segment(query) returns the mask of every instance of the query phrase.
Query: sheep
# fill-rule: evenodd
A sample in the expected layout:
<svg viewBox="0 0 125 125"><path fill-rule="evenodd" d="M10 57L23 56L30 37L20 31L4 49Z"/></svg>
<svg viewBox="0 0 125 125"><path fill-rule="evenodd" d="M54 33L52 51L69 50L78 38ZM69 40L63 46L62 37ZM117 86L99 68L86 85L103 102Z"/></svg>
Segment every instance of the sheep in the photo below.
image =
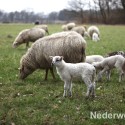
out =
<svg viewBox="0 0 125 125"><path fill-rule="evenodd" d="M106 57L112 56L115 55L122 55L125 59L125 52L123 51L113 51L115 52L111 52L106 55Z"/></svg>
<svg viewBox="0 0 125 125"><path fill-rule="evenodd" d="M119 81L120 83L125 73L125 58L123 56L119 55L114 55L116 56L112 56L105 58L104 59L104 60L100 62L94 62L93 65L94 65L96 69L100 69L101 71L99 73L99 80L101 80L103 73L107 72L107 79L110 80L110 73L111 75L110 71L111 69L116 68L118 70L119 74Z"/></svg>
<svg viewBox="0 0 125 125"><path fill-rule="evenodd" d="M100 40L99 37L100 39L100 32L97 26L90 26L87 31L89 36L90 36L92 40L95 40L95 36L96 38L96 40ZM94 35L94 36L93 37L93 35Z"/></svg>
<svg viewBox="0 0 125 125"><path fill-rule="evenodd" d="M62 30L64 31L68 31L72 29L74 27L75 27L76 24L72 22L73 23L69 23L67 24L62 26Z"/></svg>
<svg viewBox="0 0 125 125"><path fill-rule="evenodd" d="M105 58L103 56L99 55L88 55L90 56L86 56L85 62L91 64L94 62L99 62L103 60Z"/></svg>
<svg viewBox="0 0 125 125"><path fill-rule="evenodd" d="M26 78L29 74L33 73L36 69L46 69L45 81L46 79L47 81L47 76L49 68L50 69L52 73L53 71L53 70L51 66L51 61L49 57L50 55L54 56L59 55L65 56L64 57L66 61L66 62L75 63L81 62L84 61L85 57L85 54L86 42L83 37L79 34L73 31L69 31L71 32L62 32L53 34L49 36L47 36L38 40L33 44L32 44L31 48L29 48L25 55L21 58L20 65L20 72L19 76L21 80L22 79ZM53 73L51 74L55 75Z"/></svg>
<svg viewBox="0 0 125 125"><path fill-rule="evenodd" d="M35 42L36 40L45 36L45 31L42 29L37 28L34 28L30 29L25 29L20 32L13 43L13 47L15 48L24 43L26 43L26 47L30 46L29 45L29 42Z"/></svg>
<svg viewBox="0 0 125 125"><path fill-rule="evenodd" d="M75 31L84 37L86 29L82 26L78 26L73 28L70 30Z"/></svg>
<svg viewBox="0 0 125 125"><path fill-rule="evenodd" d="M62 56L50 56L51 59L52 57L52 64L57 67L56 68L57 72L60 77L64 82L64 92L63 96L65 97L68 96L72 96L72 80L78 79L82 79L85 83L87 87L87 90L86 97L89 97L91 94L94 98L95 94L95 83L96 71L95 67L90 64L86 63L67 63L64 61Z"/></svg>
<svg viewBox="0 0 125 125"><path fill-rule="evenodd" d="M38 25L33 28L40 28L46 31L46 32L49 36L48 26L44 24L45 25Z"/></svg>

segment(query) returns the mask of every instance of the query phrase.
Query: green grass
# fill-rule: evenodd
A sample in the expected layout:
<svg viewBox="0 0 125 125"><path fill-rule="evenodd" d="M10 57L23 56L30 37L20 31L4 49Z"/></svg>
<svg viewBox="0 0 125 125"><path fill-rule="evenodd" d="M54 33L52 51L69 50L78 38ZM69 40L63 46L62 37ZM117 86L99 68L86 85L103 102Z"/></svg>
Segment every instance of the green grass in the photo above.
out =
<svg viewBox="0 0 125 125"><path fill-rule="evenodd" d="M96 93L97 97L94 99L85 99L84 95L86 91L86 86L81 82L77 82L73 84L73 97L69 98L62 98L63 92L63 83L60 79L56 73L56 80L52 79L50 74L48 81L43 81L45 72L40 70L35 71L34 73L29 76L23 81L18 79L18 72L19 62L22 55L26 52L25 45L22 45L16 49L12 48L12 44L16 36L21 30L25 28L29 28L33 27L33 24L0 24L0 125L9 125L13 123L16 125L77 125L125 125L125 119L90 119L90 112L105 113L105 112L112 113L125 113L125 82L118 83L118 75L116 70L112 71L111 81L108 83L104 77L102 83L97 83L96 87ZM94 54L99 54L104 55L109 52L119 50L125 50L125 26L111 26L99 25L101 33L101 38L100 42L92 42L91 40L87 40L87 46L86 53L87 55ZM61 25L49 25L50 34L61 31ZM12 36L12 38L7 38L8 34ZM101 89L97 89L100 87L101 85Z"/></svg>

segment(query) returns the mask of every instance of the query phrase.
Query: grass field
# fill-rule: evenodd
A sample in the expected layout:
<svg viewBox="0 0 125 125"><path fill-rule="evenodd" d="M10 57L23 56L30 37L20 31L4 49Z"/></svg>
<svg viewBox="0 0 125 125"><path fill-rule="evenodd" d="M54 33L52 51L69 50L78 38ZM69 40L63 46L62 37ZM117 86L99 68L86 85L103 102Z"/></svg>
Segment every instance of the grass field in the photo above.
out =
<svg viewBox="0 0 125 125"><path fill-rule="evenodd" d="M16 49L12 48L12 44L16 36L21 30L25 28L29 28L33 27L33 24L0 24L0 125L125 125L125 115L124 119L112 118L106 119L102 118L98 119L90 119L90 113L92 112L103 113L107 112L108 113L125 113L125 81L118 84L118 75L116 70L113 70L111 77L111 81L107 82L105 78L103 78L103 82L97 82L96 89L96 93L97 97L94 99L86 99L83 95L86 91L86 87L84 83L78 82L73 84L73 97L69 98L62 98L63 92L63 83L56 74L56 80L52 79L50 74L48 81L43 81L45 72L43 71L37 70L23 81L18 79L18 72L19 62L22 55L26 52L25 45L22 45ZM125 50L125 26L111 26L99 25L101 33L101 38L100 42L92 42L91 40L87 40L87 45L86 54L88 55L95 54L99 54L104 55L109 52L119 50ZM50 33L58 32L61 31L61 25L49 25L49 29ZM9 38L8 35L12 35L12 38Z"/></svg>

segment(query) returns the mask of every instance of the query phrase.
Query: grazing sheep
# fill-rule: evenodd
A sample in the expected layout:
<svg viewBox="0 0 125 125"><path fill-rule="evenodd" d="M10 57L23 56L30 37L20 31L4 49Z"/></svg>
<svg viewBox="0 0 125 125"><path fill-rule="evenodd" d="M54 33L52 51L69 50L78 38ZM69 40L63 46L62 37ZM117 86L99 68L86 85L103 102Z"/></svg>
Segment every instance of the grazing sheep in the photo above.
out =
<svg viewBox="0 0 125 125"><path fill-rule="evenodd" d="M36 40L45 36L45 31L42 29L37 28L33 28L31 29L26 29L21 31L18 35L13 43L13 47L15 48L24 43L26 43L26 47L30 46L29 45L29 42L35 42Z"/></svg>
<svg viewBox="0 0 125 125"><path fill-rule="evenodd" d="M106 57L117 55L122 55L125 59L125 52L123 51L113 51L115 52L111 52L106 55Z"/></svg>
<svg viewBox="0 0 125 125"><path fill-rule="evenodd" d="M85 57L85 52L86 42L83 37L79 34L73 31L69 31L71 32L66 32L56 33L49 36L47 36L38 40L33 44L32 45L30 49L28 49L27 53L23 56L20 62L20 78L23 79L27 77L30 74L37 69L46 69L46 74L45 81L47 78L47 73L50 68L52 73L51 61L49 57L50 55L54 56L59 55L65 56L64 57L66 61L67 62L72 63L76 63L84 61Z"/></svg>
<svg viewBox="0 0 125 125"><path fill-rule="evenodd" d="M46 31L46 32L49 36L48 26L46 25L38 25L33 28L40 28Z"/></svg>
<svg viewBox="0 0 125 125"><path fill-rule="evenodd" d="M72 29L74 27L75 27L76 24L74 23L69 23L67 24L62 26L62 30L64 31L68 31Z"/></svg>
<svg viewBox="0 0 125 125"><path fill-rule="evenodd" d="M86 29L82 26L78 26L73 28L72 27L72 31L75 31L84 37Z"/></svg>
<svg viewBox="0 0 125 125"><path fill-rule="evenodd" d="M94 62L93 65L94 65L96 69L100 69L101 71L99 73L99 80L101 80L103 73L107 72L107 79L110 80L110 70L114 68L118 68L117 69L119 73L119 81L120 83L125 73L125 58L123 56L119 55L114 55L116 56L111 56L104 59L103 61L99 62Z"/></svg>
<svg viewBox="0 0 125 125"><path fill-rule="evenodd" d="M85 63L77 63L75 64L71 63L67 63L64 61L62 56L56 56L52 57L51 55L52 60L52 64L56 66L56 68L57 72L60 77L64 82L64 92L63 96L66 97L68 94L68 96L72 96L72 80L78 79L82 79L85 83L87 87L87 91L86 95L87 97L91 95L94 97L95 95L95 83L96 69L91 64Z"/></svg>
<svg viewBox="0 0 125 125"><path fill-rule="evenodd" d="M100 36L100 32L98 28L99 27L94 26L90 26L87 31L92 40L94 40L92 39L96 37L95 36L99 38L98 39L98 41ZM95 35L94 33L95 33L96 33ZM93 33L94 35L93 37ZM97 38L96 38L96 39L97 39Z"/></svg>
<svg viewBox="0 0 125 125"><path fill-rule="evenodd" d="M86 58L85 62L91 64L94 62L99 62L103 60L105 58L103 56L99 55L88 55L90 56L86 56Z"/></svg>

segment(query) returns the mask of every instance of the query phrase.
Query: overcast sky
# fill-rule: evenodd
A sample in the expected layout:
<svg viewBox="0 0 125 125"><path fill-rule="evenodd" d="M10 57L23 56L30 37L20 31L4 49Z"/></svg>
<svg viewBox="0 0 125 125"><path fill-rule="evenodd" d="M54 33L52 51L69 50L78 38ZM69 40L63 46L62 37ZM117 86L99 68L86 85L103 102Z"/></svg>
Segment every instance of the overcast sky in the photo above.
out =
<svg viewBox="0 0 125 125"><path fill-rule="evenodd" d="M1 0L0 3L0 10L7 12L19 11L24 10L34 11L35 13L44 12L44 14L47 14L54 11L59 11L67 7L68 5L68 1L70 0Z"/></svg>

